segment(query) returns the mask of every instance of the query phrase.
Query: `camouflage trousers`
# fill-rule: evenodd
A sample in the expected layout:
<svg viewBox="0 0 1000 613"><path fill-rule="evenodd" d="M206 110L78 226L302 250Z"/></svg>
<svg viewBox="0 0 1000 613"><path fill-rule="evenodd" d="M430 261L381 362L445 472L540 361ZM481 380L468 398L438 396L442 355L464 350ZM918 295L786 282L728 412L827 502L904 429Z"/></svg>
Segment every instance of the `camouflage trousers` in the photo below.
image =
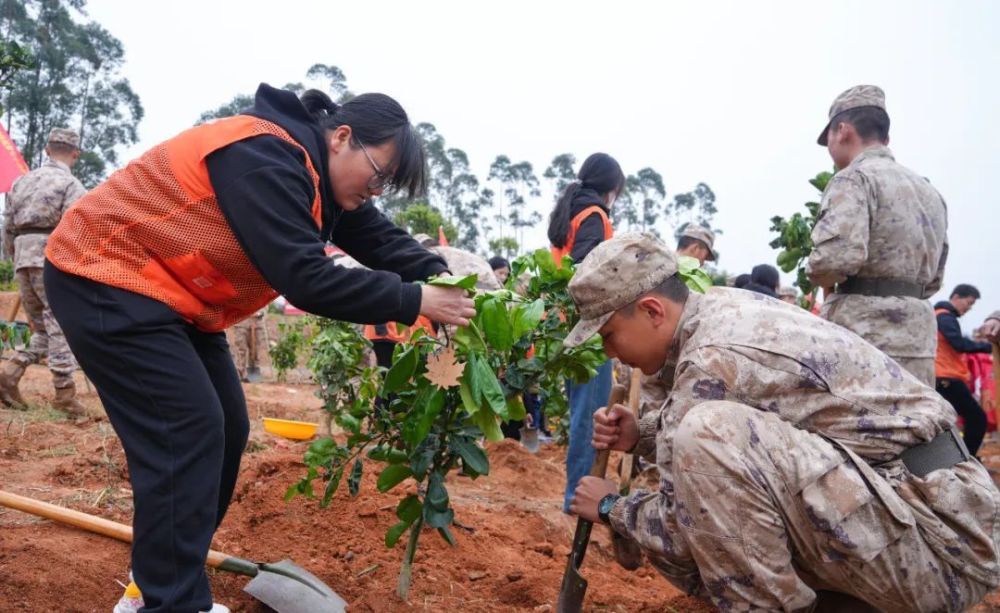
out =
<svg viewBox="0 0 1000 613"><path fill-rule="evenodd" d="M254 316L237 323L232 330L232 345L234 361L241 379L245 379L249 368L260 366L260 353L267 350L267 340L263 317ZM251 334L255 336L251 344Z"/></svg>
<svg viewBox="0 0 1000 613"><path fill-rule="evenodd" d="M15 276L19 289L22 305L30 320L32 332L28 346L20 350L13 356L12 361L23 366L38 363L42 358L47 357L55 388L60 389L73 385L72 374L76 368L76 362L60 327L49 306L43 281L43 268L30 267L17 270Z"/></svg>
<svg viewBox="0 0 1000 613"><path fill-rule="evenodd" d="M873 491L845 453L824 438L795 427L773 415L734 402L718 401L696 405L683 419L674 441L675 506L679 528L689 545L698 571L682 576L670 576L670 569L682 570L685 565L651 562L677 586L696 587L722 611L762 609L793 611L812 609L819 590L845 593L884 611L961 611L981 600L990 589L947 564L932 550L911 517L908 524L895 518L881 496Z"/></svg>

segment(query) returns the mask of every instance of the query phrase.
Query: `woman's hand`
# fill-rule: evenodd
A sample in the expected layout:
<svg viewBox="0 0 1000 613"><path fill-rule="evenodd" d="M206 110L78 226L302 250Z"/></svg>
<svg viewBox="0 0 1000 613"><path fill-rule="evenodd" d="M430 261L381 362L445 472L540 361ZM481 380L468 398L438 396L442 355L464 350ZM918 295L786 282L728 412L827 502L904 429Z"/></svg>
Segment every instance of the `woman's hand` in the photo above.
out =
<svg viewBox="0 0 1000 613"><path fill-rule="evenodd" d="M466 290L460 288L423 285L420 310L420 314L437 323L464 326L468 325L470 319L476 315L474 300L468 296Z"/></svg>

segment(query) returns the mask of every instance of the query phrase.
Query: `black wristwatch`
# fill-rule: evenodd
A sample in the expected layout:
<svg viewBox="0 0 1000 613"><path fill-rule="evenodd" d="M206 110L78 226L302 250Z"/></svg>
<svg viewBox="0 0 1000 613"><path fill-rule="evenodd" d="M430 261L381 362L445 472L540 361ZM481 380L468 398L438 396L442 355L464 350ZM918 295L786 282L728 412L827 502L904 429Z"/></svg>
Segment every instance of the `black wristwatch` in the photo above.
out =
<svg viewBox="0 0 1000 613"><path fill-rule="evenodd" d="M612 509L621 496L617 494L608 494L599 501L598 508L598 516L601 522L610 525L610 520L609 515Z"/></svg>

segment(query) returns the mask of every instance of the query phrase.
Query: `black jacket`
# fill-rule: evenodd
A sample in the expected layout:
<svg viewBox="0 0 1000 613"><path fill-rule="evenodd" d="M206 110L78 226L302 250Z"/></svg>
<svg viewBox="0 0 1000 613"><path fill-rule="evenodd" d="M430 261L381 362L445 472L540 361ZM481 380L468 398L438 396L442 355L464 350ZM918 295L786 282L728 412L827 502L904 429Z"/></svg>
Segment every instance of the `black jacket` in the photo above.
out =
<svg viewBox="0 0 1000 613"><path fill-rule="evenodd" d="M953 305L948 301L940 301L935 306L935 311L945 308L947 312L936 314L938 329L950 345L957 351L961 353L987 353L992 351L991 343L986 342L977 342L962 335L961 327L958 321L959 314Z"/></svg>
<svg viewBox="0 0 1000 613"><path fill-rule="evenodd" d="M268 120L284 128L307 152L319 176L322 202L322 230L318 229L310 213L315 189L300 150L276 136L261 135L229 145L207 156L207 168L220 208L244 251L266 281L298 308L330 318L360 323L379 323L392 320L411 325L419 314L421 289L412 283L447 270L444 260L421 246L405 232L393 224L370 201L355 211L347 212L335 204L327 170L328 160L324 129L315 122L293 93L261 84L256 94L254 106L244 113ZM373 271L338 267L323 253L326 241L332 242Z"/></svg>
<svg viewBox="0 0 1000 613"><path fill-rule="evenodd" d="M592 213L583 220L577 231L574 243L570 256L577 265L598 245L605 240L604 225L599 215ZM597 205L604 209L605 213L609 214L605 204L594 190L586 189L581 189L571 203L571 209L570 220L589 207Z"/></svg>

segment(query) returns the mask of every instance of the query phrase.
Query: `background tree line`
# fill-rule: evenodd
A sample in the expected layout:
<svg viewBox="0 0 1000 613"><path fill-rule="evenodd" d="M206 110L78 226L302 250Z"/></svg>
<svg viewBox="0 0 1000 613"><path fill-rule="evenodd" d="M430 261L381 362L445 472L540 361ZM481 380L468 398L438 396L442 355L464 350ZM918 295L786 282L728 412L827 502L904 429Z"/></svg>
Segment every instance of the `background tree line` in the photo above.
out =
<svg viewBox="0 0 1000 613"><path fill-rule="evenodd" d="M138 141L137 127L143 116L143 108L138 96L120 72L125 60L123 47L120 41L98 23L87 19L84 0L0 0L0 33L5 61L11 55L27 61L15 62L17 70L8 74L3 99L6 126L29 166L33 168L41 164L48 133L53 127L70 127L81 134L81 158L73 171L87 187L93 187L120 163L118 155L122 148Z"/></svg>
<svg viewBox="0 0 1000 613"><path fill-rule="evenodd" d="M556 195L576 177L577 158L569 152L556 155L540 177L529 161L513 161L508 155L498 154L492 162L484 179L476 175L464 150L451 146L432 123L423 122L415 125L425 143L428 157L429 181L426 197L413 202L392 193L377 199L378 206L398 224L413 233L421 232L436 237L440 225L450 244L488 256L498 254L512 257L533 246L526 244L525 231L546 222ZM699 183L692 190L675 194L669 199L662 175L650 166L627 176L626 186L612 210L613 221L618 231L639 230L677 236L687 222L695 222L711 227L716 213L715 194L707 184ZM342 103L352 97L344 72L336 66L315 63L304 75L311 86L327 91L335 101ZM203 113L197 122L233 115L253 104L252 94L241 94L217 108ZM300 95L308 87L301 82L290 82L283 87Z"/></svg>
<svg viewBox="0 0 1000 613"><path fill-rule="evenodd" d="M87 18L86 0L0 0L0 86L6 126L30 167L41 165L47 133L54 127L67 126L81 133L81 160L73 171L88 188L97 184L124 160L118 160L120 150L138 141L137 127L144 114L140 99L120 72L125 60L122 43L99 24ZM545 223L557 195L575 176L577 157L571 153L558 153L540 175L529 161L516 161L506 154L496 154L484 177L473 172L467 152L450 145L433 124L425 122L416 125L426 144L430 177L427 197L415 202L390 195L378 199L378 205L397 223L414 233L423 232L435 236L440 225L450 243L485 255L499 254L513 256L536 245L527 245L526 230ZM714 192L704 183L669 197L662 175L649 166L628 175L625 189L611 212L617 230L643 230L670 235L691 221L711 226L716 209ZM289 82L283 87L300 95L308 86L323 89L341 103L352 97L344 72L337 66L318 63L308 69L304 82ZM246 92L202 114L195 123L235 114L252 105L252 93Z"/></svg>

